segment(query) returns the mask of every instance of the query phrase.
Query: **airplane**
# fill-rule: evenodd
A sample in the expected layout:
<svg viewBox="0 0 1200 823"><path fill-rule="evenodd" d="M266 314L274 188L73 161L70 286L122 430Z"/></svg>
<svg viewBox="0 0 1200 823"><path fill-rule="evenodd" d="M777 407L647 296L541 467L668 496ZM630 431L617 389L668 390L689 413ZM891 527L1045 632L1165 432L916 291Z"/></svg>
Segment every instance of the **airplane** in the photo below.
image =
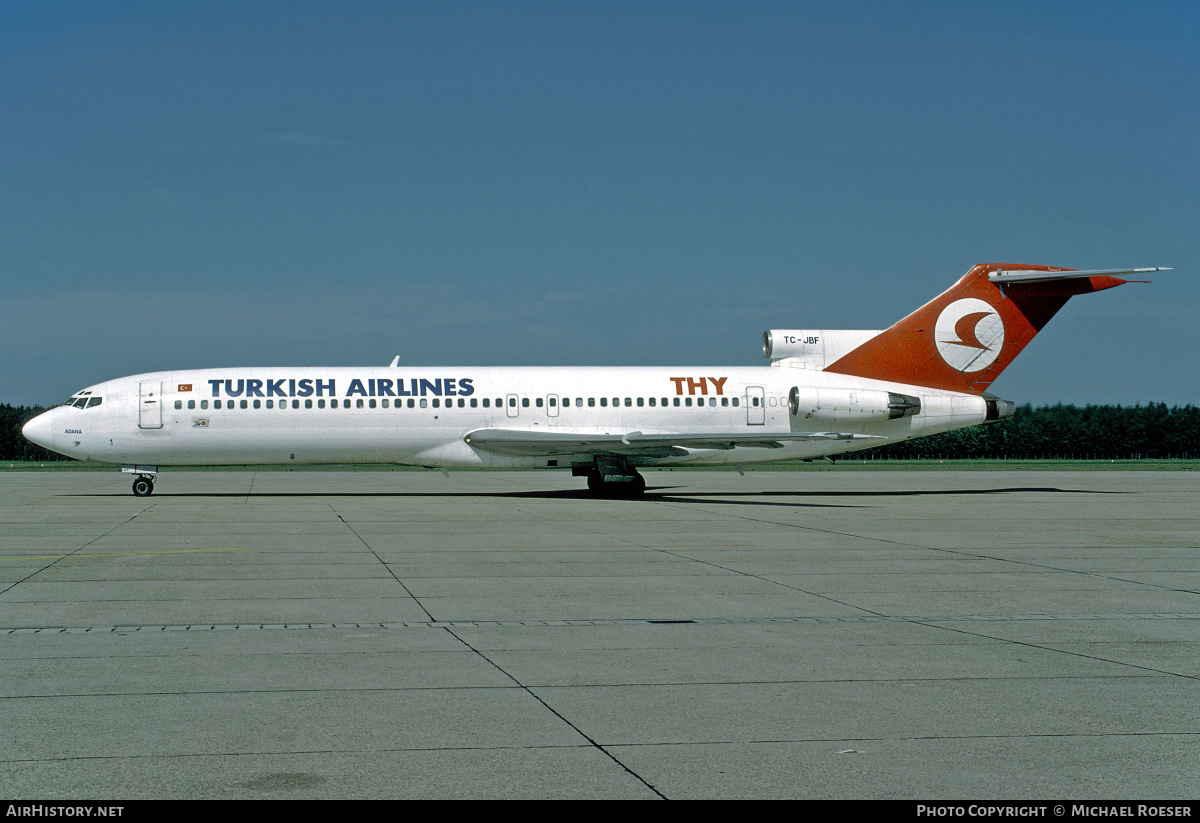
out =
<svg viewBox="0 0 1200 823"><path fill-rule="evenodd" d="M133 494L152 495L160 467L199 465L399 464L442 469L570 469L596 496L637 497L647 488L639 468L810 460L1011 418L1016 406L987 392L994 380L1070 297L1123 285L1123 276L1169 270L1161 267L1080 271L1048 265L977 264L944 293L885 330L766 330L762 338L769 367L572 367L400 368L398 356L388 367L326 368L220 368L145 373L94 384L26 423L21 433L32 442L74 459L118 466L134 476Z"/></svg>

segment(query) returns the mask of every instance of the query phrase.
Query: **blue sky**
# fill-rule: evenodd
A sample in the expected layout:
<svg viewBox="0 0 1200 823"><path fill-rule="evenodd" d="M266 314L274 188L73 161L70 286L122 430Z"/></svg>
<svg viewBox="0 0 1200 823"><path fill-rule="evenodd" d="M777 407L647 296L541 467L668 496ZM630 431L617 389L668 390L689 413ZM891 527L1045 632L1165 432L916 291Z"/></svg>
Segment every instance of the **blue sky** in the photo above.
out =
<svg viewBox="0 0 1200 823"><path fill-rule="evenodd" d="M404 365L758 365L765 328L883 328L942 291L976 262L1002 261L1075 267L1175 266L1155 280L1073 300L994 385L994 392L1021 403L1200 403L1197 271L1200 228L1200 3L852 3L56 2L0 2L0 348L0 403L50 403L101 379L157 369L247 365L386 365L398 353Z"/></svg>

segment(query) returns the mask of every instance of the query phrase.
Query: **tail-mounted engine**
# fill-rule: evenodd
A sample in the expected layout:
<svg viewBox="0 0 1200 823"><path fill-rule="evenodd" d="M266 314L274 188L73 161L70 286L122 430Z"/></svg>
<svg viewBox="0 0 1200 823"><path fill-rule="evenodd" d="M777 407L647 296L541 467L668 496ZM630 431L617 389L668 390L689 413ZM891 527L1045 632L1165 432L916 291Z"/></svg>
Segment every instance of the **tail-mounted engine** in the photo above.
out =
<svg viewBox="0 0 1200 823"><path fill-rule="evenodd" d="M763 354L772 361L772 365L821 370L841 357L881 333L877 330L807 330L774 329L763 332Z"/></svg>
<svg viewBox="0 0 1200 823"><path fill-rule="evenodd" d="M827 388L805 388L793 387L789 393L789 410L792 416L805 420L824 422L862 422L899 419L919 414L922 406L919 397L888 391Z"/></svg>

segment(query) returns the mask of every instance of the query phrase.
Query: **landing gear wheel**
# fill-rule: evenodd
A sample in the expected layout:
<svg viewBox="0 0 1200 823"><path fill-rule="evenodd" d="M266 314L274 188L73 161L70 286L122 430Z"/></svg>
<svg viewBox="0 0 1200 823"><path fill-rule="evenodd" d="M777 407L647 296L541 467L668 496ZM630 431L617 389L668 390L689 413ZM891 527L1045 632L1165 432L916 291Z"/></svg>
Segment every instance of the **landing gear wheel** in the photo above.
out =
<svg viewBox="0 0 1200 823"><path fill-rule="evenodd" d="M154 484L153 479L149 477L143 476L134 480L132 487L133 492L135 496L144 497L150 496L153 492Z"/></svg>
<svg viewBox="0 0 1200 823"><path fill-rule="evenodd" d="M639 497L643 495L646 489L646 482L644 477L640 473L636 473L635 478L631 490L631 497Z"/></svg>
<svg viewBox="0 0 1200 823"><path fill-rule="evenodd" d="M602 477L599 472L593 470L587 474L587 482L589 490L594 495L600 495L604 490L605 485Z"/></svg>

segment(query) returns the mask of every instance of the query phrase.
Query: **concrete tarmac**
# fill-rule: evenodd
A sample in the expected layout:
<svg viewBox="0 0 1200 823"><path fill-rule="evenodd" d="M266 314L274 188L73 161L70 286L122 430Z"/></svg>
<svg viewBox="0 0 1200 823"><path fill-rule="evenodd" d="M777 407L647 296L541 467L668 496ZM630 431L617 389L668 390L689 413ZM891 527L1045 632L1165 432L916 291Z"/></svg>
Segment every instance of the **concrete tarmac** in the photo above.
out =
<svg viewBox="0 0 1200 823"><path fill-rule="evenodd" d="M642 501L594 500L567 473L164 472L150 498L134 498L120 472L0 473L0 795L36 799L446 797L1073 799L1195 798L1200 767L1200 476L1184 472L887 472L838 469L826 472L647 472L650 490Z"/></svg>

